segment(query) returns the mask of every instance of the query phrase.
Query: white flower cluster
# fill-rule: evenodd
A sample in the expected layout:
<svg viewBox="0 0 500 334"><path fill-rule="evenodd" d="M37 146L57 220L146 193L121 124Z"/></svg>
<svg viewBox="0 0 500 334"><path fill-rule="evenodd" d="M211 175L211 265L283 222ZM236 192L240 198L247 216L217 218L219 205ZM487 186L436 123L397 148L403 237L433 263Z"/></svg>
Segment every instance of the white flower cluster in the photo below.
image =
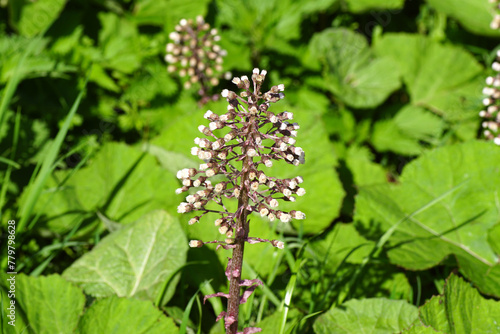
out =
<svg viewBox="0 0 500 334"><path fill-rule="evenodd" d="M201 87L199 93L202 97L202 105L210 100L218 99L218 95L208 96L208 87L218 85L223 69L223 59L228 53L217 44L220 40L217 29L211 29L209 24L204 21L203 17L198 16L195 21L191 20L182 19L179 24L175 26L175 31L170 33L169 38L173 41L166 45L166 52L165 61L169 64L167 68L168 72L178 72L179 76L188 78L184 83L184 87L188 89L194 84L200 83Z"/></svg>
<svg viewBox="0 0 500 334"><path fill-rule="evenodd" d="M491 29L492 29L496 30L500 28L500 1L498 0L489 0L490 3L494 4L495 9L497 12L494 17L490 24Z"/></svg>
<svg viewBox="0 0 500 334"><path fill-rule="evenodd" d="M492 69L498 73L494 76L487 77L486 82L486 86L483 90L483 94L487 96L483 100L484 109L479 112L479 116L485 120L482 123L483 133L486 138L493 141L495 144L500 145L500 114L499 110L500 106L500 49L497 53L496 61L492 65Z"/></svg>
<svg viewBox="0 0 500 334"><path fill-rule="evenodd" d="M218 212L221 216L214 221L219 232L229 238L233 237L235 230L235 221L240 213L228 212L224 203L227 198L245 199L246 205L238 210L257 213L271 221L278 220L284 223L307 218L303 212L294 210L287 212L277 209L280 200L295 202L297 196L302 196L307 192L299 185L304 182L301 176L289 179L280 179L266 175L262 167L267 168L273 166L273 161L280 160L296 166L305 162L305 154L301 147L295 146L297 133L300 127L297 123L291 123L293 113L286 111L276 114L268 110L271 104L284 98L284 85L273 86L269 91L261 94L260 89L267 72L254 69L251 80L246 76L233 78L233 82L243 91L239 94L226 89L222 93L229 103L225 114L219 115L209 110L203 116L209 122L208 126L202 124L197 128L204 137L194 138L195 145L190 152L204 162L197 168L187 168L179 171L177 177L182 181L182 188L176 189L178 194L189 191L185 201L178 206L178 213L200 211L201 215L192 218L188 224L195 224L208 212ZM221 206L220 211L205 207L210 201ZM208 179L218 176L218 183L214 184Z"/></svg>

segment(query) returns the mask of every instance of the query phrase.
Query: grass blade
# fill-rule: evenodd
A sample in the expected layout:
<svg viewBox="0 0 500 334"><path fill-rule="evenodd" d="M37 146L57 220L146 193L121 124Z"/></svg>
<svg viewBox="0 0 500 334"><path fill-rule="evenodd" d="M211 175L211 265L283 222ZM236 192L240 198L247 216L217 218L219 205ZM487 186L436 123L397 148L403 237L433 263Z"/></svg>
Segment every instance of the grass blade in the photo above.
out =
<svg viewBox="0 0 500 334"><path fill-rule="evenodd" d="M188 303L184 312L180 328L179 330L179 334L186 334L187 324L192 307L195 299L200 291L201 287L200 287L191 298ZM204 284L205 284L209 282L205 282Z"/></svg>
<svg viewBox="0 0 500 334"><path fill-rule="evenodd" d="M90 73L90 70L83 87L80 92L75 101L55 139L48 151L44 159L39 173L36 177L34 182L30 190L26 200L20 208L18 214L20 218L19 223L17 227L18 231L22 232L30 217L35 204L36 203L47 180L52 171L54 165L65 137L71 124L72 119L75 115L81 101L83 97Z"/></svg>
<svg viewBox="0 0 500 334"><path fill-rule="evenodd" d="M340 292L336 305L340 305L346 299L355 283L370 260L378 256L381 252L385 244L401 224L406 221L412 219L412 217L436 204L449 195L464 185L466 181L464 181L421 207L405 217L401 219L392 226L381 236L376 245L369 255L365 257L352 276L349 282L346 286L344 290Z"/></svg>
<svg viewBox="0 0 500 334"><path fill-rule="evenodd" d="M163 299L166 293L168 287L172 279L185 268L189 266L194 265L208 264L208 262L206 261L192 261L194 262L189 262L180 267L174 272L166 279L161 291L158 295L156 300L155 301L155 306L160 307Z"/></svg>
<svg viewBox="0 0 500 334"><path fill-rule="evenodd" d="M39 36L33 39L32 39L19 59L19 61L16 66L11 77L10 77L4 90L2 99L0 103L0 128L2 127L7 111L13 96L16 90L18 85L23 78L22 68L26 59L34 50L36 46L39 42L41 40L41 36Z"/></svg>
<svg viewBox="0 0 500 334"><path fill-rule="evenodd" d="M307 259L302 259L302 261L296 261L294 266L292 275L286 289L285 297L283 300L279 310L283 312L282 313L281 324L279 334L285 334L285 328L289 309L295 286L297 278L297 275L301 268L307 261Z"/></svg>
<svg viewBox="0 0 500 334"><path fill-rule="evenodd" d="M10 177L13 167L17 168L21 167L16 163L14 161L18 143L20 127L20 123L21 115L19 110L16 115L14 127L13 142L12 149L9 162L10 161L14 162L18 167L14 166L16 165L9 164L6 171L5 176L2 182L2 187L0 193L0 217L4 216L2 213L9 181L10 181ZM4 159L6 158L1 158Z"/></svg>

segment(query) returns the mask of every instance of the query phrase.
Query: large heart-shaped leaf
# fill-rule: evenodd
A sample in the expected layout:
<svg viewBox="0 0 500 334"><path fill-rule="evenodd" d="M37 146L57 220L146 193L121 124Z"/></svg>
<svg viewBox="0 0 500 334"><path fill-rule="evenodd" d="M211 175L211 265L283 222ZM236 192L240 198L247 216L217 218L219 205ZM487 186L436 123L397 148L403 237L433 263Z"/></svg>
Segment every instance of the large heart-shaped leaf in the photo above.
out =
<svg viewBox="0 0 500 334"><path fill-rule="evenodd" d="M314 35L310 45L312 55L325 64L324 80L321 84L349 106L360 108L372 108L381 104L391 93L400 87L399 72L393 61L386 57L374 57L365 38L361 35L343 28L330 28Z"/></svg>
<svg viewBox="0 0 500 334"><path fill-rule="evenodd" d="M161 311L154 307L152 303L135 299L120 298L113 296L114 297L105 298L92 304L83 316L79 324L77 333L82 334L102 333L113 334L127 333L142 334L163 334L167 333L175 334L179 332L171 318L167 318Z"/></svg>
<svg viewBox="0 0 500 334"><path fill-rule="evenodd" d="M45 30L57 19L66 4L66 0L40 0L38 1L14 1L7 3L10 7L12 16L10 22L17 29L21 35L32 37Z"/></svg>
<svg viewBox="0 0 500 334"><path fill-rule="evenodd" d="M497 29L491 29L490 24L495 14L494 8L494 4L489 1L465 0L461 0L459 6L456 6L457 3L452 0L427 0L427 2L437 10L450 16L457 20L468 30L474 33L487 36L500 36L500 31Z"/></svg>
<svg viewBox="0 0 500 334"><path fill-rule="evenodd" d="M389 240L388 254L391 262L409 269L418 270L429 268L438 264L451 254L456 255L462 272L474 282L481 291L500 296L500 268L498 264L498 257L488 242L488 232L500 219L498 203L500 196L500 152L494 144L482 142L470 142L465 144L445 147L429 152L407 165L403 172L398 185L379 185L361 188L356 200L355 221L359 228L371 237L378 238L384 232L392 228L397 228Z"/></svg>
<svg viewBox="0 0 500 334"><path fill-rule="evenodd" d="M120 17L111 13L100 12L98 16L103 28L99 30L99 41L102 51L102 65L107 68L120 71L126 73L132 73L141 66L142 57L141 53L143 49L140 44L138 29L130 19L124 17Z"/></svg>
<svg viewBox="0 0 500 334"><path fill-rule="evenodd" d="M177 25L181 19L195 19L197 15L206 16L208 0L175 1L175 0L158 1L154 0L137 0L135 4L132 18L140 25L152 25L163 26L165 31L169 32L174 30L175 25Z"/></svg>
<svg viewBox="0 0 500 334"><path fill-rule="evenodd" d="M365 12L370 10L393 9L397 9L403 7L404 3L404 0L345 0L346 3L350 12L356 13L360 13ZM386 25L390 23L391 17L393 13L389 11L382 12L385 17L383 20L380 16L376 16L381 14L373 11L371 13L377 21L381 20L383 21L378 22L379 24ZM395 11L394 14L396 14L400 11Z"/></svg>
<svg viewBox="0 0 500 334"><path fill-rule="evenodd" d="M417 329L410 331L405 331L402 333L427 333L422 326L426 326L432 328L433 332L438 331L444 333L496 333L500 331L500 323L497 322L500 317L500 302L484 299L479 293L460 277L453 275L447 281L445 285L444 294L439 296L435 296L419 309L420 327L417 323Z"/></svg>
<svg viewBox="0 0 500 334"><path fill-rule="evenodd" d="M4 316L10 313L2 313L3 327L6 333L37 333L35 334L65 333L69 334L74 333L84 309L85 301L85 297L82 291L78 288L58 275L35 277L19 274L19 275L8 277L2 275L2 297L6 295L9 290L13 290L15 296L8 300L6 297L3 301L9 303L2 306L5 310L10 304L10 300L14 301L15 327L6 323L12 319ZM13 277L13 280L6 280Z"/></svg>
<svg viewBox="0 0 500 334"><path fill-rule="evenodd" d="M254 1L236 0L216 0L219 11L217 18L221 25L229 24L232 28L231 32L234 37L238 36L238 39L254 46L257 52L265 48L273 49L281 53L285 52L296 55L297 49L286 42L292 39L299 39L301 32L301 22L304 17L313 13L327 10L331 8L336 9L339 0L321 0L317 1L299 0L258 0Z"/></svg>
<svg viewBox="0 0 500 334"><path fill-rule="evenodd" d="M66 279L79 285L89 294L96 297L105 297L115 295L121 297L135 297L141 299L155 301L161 292L166 281L173 274L186 262L187 240L181 228L177 219L162 211L155 211L111 234L106 237L91 251L87 253L72 264L63 274ZM162 303L167 303L174 293L179 277L177 277L170 282Z"/></svg>
<svg viewBox="0 0 500 334"><path fill-rule="evenodd" d="M344 303L341 307L333 308L326 313L317 318L314 324L314 331L318 334L345 334L350 333L354 334L363 333L370 334L397 333L410 326L417 318L418 312L416 307L404 301L398 300L391 300L383 298L374 298L370 299L358 300L354 299Z"/></svg>
<svg viewBox="0 0 500 334"><path fill-rule="evenodd" d="M372 142L378 151L390 151L405 155L418 155L425 149L420 142L434 143L440 136L444 127L444 123L441 118L422 108L410 105L406 105L393 118L376 122L373 129Z"/></svg>
<svg viewBox="0 0 500 334"><path fill-rule="evenodd" d="M484 80L483 68L474 58L471 54L459 47L448 45L443 45L429 38L419 35L389 33L374 41L374 49L377 54L392 59L393 66L398 65L401 71L403 80L408 88L413 105L425 107L443 116L448 120L454 122L473 122L477 124L476 115L480 107L478 93L482 88ZM472 130L468 131L466 137L470 139L477 135L472 126Z"/></svg>
<svg viewBox="0 0 500 334"><path fill-rule="evenodd" d="M84 219L88 226L98 222L96 213L99 212L109 219L123 223L131 223L149 211L157 209L173 209L178 206L177 199L171 195L177 186L177 180L172 174L162 169L151 155L138 149L117 143L104 144L87 167L83 168L70 177L68 181L62 184L63 180L69 175L66 171L56 171L49 180L46 190L40 198L34 210L45 215L41 223L48 228L49 232L66 233L76 224Z"/></svg>
<svg viewBox="0 0 500 334"><path fill-rule="evenodd" d="M334 228L323 238L315 241L311 243L312 252L309 252L318 260L325 265L325 270L334 273L343 262L359 264L372 250L374 246L374 243L360 236L352 224L336 224Z"/></svg>

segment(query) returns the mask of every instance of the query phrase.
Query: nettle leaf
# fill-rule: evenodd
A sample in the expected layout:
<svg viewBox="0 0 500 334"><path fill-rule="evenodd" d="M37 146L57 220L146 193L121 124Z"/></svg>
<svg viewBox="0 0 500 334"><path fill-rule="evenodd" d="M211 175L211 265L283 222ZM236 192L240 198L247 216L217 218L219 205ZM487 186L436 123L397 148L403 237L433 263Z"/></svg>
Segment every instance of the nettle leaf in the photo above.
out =
<svg viewBox="0 0 500 334"><path fill-rule="evenodd" d="M98 16L103 28L99 30L99 44L102 49L102 56L101 63L104 67L122 72L128 74L132 73L140 67L142 59L141 52L142 48L140 44L138 30L134 23L129 19L125 17L121 17L113 13L108 13L100 12Z"/></svg>
<svg viewBox="0 0 500 334"><path fill-rule="evenodd" d="M94 229L98 222L97 211L109 219L123 223L129 223L135 221L146 213L156 209L169 209L174 210L178 204L176 199L172 195L179 183L173 174L167 172L158 165L153 156L136 148L118 143L108 143L103 145L99 152L95 155L87 167L80 169L61 186L58 185L69 175L67 171L55 171L47 183L46 189L42 194L35 207L35 211L44 215L40 224L46 228L49 233L65 233L72 229L77 222L84 220L84 225Z"/></svg>
<svg viewBox="0 0 500 334"><path fill-rule="evenodd" d="M316 334L359 333L376 333L380 334L385 333L390 334L399 332L408 327L417 319L418 312L416 307L404 301L398 300L391 300L383 298L374 298L370 299L358 300L354 299L345 303L340 307L331 309L326 313L317 318L314 324L314 330Z"/></svg>
<svg viewBox="0 0 500 334"><path fill-rule="evenodd" d="M237 35L231 30L221 30L220 33L221 39L219 43L222 49L227 50L227 55L224 59L223 65L225 70L246 71L250 70L252 67L252 62L251 57L252 53L252 49L246 45L248 41L246 37Z"/></svg>
<svg viewBox="0 0 500 334"><path fill-rule="evenodd" d="M454 18L462 24L464 28L476 34L487 36L500 36L500 31L497 29L491 29L490 24L495 14L494 4L488 1L464 0L460 1L460 6L454 6L455 2L452 0L428 0L429 4L439 11Z"/></svg>
<svg viewBox="0 0 500 334"><path fill-rule="evenodd" d="M408 88L412 105L424 107L442 116L448 121L466 123L475 122L476 126L470 130L461 136L470 139L476 136L477 122L476 111L481 108L477 93L482 89L484 78L483 67L476 61L474 57L462 48L449 45L443 45L429 38L419 35L389 33L374 41L374 50L378 55L390 58L393 65L397 64L401 71L404 82ZM463 127L463 123L456 125Z"/></svg>
<svg viewBox="0 0 500 334"><path fill-rule="evenodd" d="M156 96L169 96L176 92L177 88L177 84L167 72L165 64L158 61L154 61L143 65L142 71L130 82L130 85L121 97L123 101L134 103L141 105L149 105Z"/></svg>
<svg viewBox="0 0 500 334"><path fill-rule="evenodd" d="M66 4L66 0L40 0L36 1L12 1L8 2L11 12L11 18L10 23L18 30L21 35L31 37L36 35L48 28L58 17Z"/></svg>
<svg viewBox="0 0 500 334"><path fill-rule="evenodd" d="M41 38L39 39L28 38L23 36L13 35L12 36L0 35L0 83L6 83L19 69L22 79L30 78L45 77L49 74L55 76L61 76L66 72L75 71L76 67L71 65L67 65L63 62L57 61L49 52L46 47L50 40ZM27 55L22 67L18 69L17 67L20 58L27 48L33 51Z"/></svg>
<svg viewBox="0 0 500 334"><path fill-rule="evenodd" d="M357 108L372 108L381 104L390 94L401 86L399 71L392 60L386 57L374 57L364 36L344 28L329 28L320 33L315 34L310 44L311 54L323 62L325 67L323 85L345 103L350 106Z"/></svg>
<svg viewBox="0 0 500 334"><path fill-rule="evenodd" d="M37 277L28 276L24 274L18 274L15 279L16 325L13 332L18 333L35 333L39 334L50 333L74 333L84 309L85 301L85 297L83 293L80 289L58 275L54 275ZM11 326L4 323L3 329ZM8 322L8 317L3 320ZM7 308L6 303L3 308Z"/></svg>
<svg viewBox="0 0 500 334"><path fill-rule="evenodd" d="M355 13L362 13L370 10L391 9L397 9L402 8L404 4L404 0L346 0L346 3L350 12Z"/></svg>
<svg viewBox="0 0 500 334"><path fill-rule="evenodd" d="M259 0L250 2L243 0L231 1L233 0L218 0L217 5L219 12L217 17L219 25L228 24L231 28L233 34L237 34L249 44L255 45L258 50L267 48L275 50L281 53L295 54L297 49L289 45L287 41L300 38L300 33L301 21L308 15L331 8L335 8L339 0L327 0L315 1L301 0L297 1L285 0Z"/></svg>
<svg viewBox="0 0 500 334"><path fill-rule="evenodd" d="M124 227L112 233L99 242L96 247L73 263L63 274L66 279L77 284L83 288L86 293L96 297L106 297L115 295L121 297L135 297L139 299L154 301L162 291L165 281L185 263L188 243L177 219L162 211L155 211ZM174 293L179 278L178 276L170 282L162 303L168 302Z"/></svg>
<svg viewBox="0 0 500 334"><path fill-rule="evenodd" d="M444 127L444 123L442 119L436 115L422 108L411 105L407 105L400 110L393 118L376 122L373 129L372 142L376 149L381 152L390 151L405 155L419 155L425 148L419 143L423 142L430 143L436 143L442 133Z"/></svg>
<svg viewBox="0 0 500 334"><path fill-rule="evenodd" d="M439 296L435 296L419 309L419 316L421 325L429 327L436 331L447 333L496 333L500 331L500 324L497 319L500 319L500 302L483 298L479 293L460 277L453 275L448 278L444 288L444 294ZM423 331L405 331L402 333L423 333Z"/></svg>
<svg viewBox="0 0 500 334"><path fill-rule="evenodd" d="M43 119L33 119L25 115L21 115L21 123L19 131L19 140L17 147L16 162L20 164L35 163L41 160L47 148L51 142L49 128ZM4 152L8 151L13 145L13 137L15 117L13 111L7 111L5 115L4 123L0 131L0 150Z"/></svg>
<svg viewBox="0 0 500 334"><path fill-rule="evenodd" d="M100 300L93 303L82 317L78 327L77 333L82 334L102 333L117 334L123 333L152 334L158 333L159 334L170 333L174 334L178 333L178 329L172 319L167 317L158 309L154 307L152 303L135 299L118 298L114 296Z"/></svg>
<svg viewBox="0 0 500 334"><path fill-rule="evenodd" d="M177 25L181 19L195 19L197 15L205 16L207 13L207 7L210 0L200 0L182 1L168 0L164 1L150 0L140 0L135 2L135 6L133 12L133 18L136 23L140 25L153 25L162 26L167 33L174 30L175 25Z"/></svg>
<svg viewBox="0 0 500 334"><path fill-rule="evenodd" d="M488 231L499 222L499 213L496 199L500 198L500 152L494 144L483 142L469 142L464 144L445 147L426 153L406 166L403 172L398 185L391 184L362 187L356 199L356 210L354 219L359 230L371 238L378 238L389 229L398 226L389 240L388 255L391 262L412 270L423 270L437 265L452 254L456 256L462 273L476 284L482 292L500 296L500 266L497 262L497 256L488 242Z"/></svg>

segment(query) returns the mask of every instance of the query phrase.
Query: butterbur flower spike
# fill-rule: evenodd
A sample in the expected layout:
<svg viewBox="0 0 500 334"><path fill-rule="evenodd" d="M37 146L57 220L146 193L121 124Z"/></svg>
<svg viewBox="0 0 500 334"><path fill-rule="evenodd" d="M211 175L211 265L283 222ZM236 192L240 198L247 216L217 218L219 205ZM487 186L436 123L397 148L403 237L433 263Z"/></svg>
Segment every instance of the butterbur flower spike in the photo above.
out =
<svg viewBox="0 0 500 334"><path fill-rule="evenodd" d="M500 0L490 0L488 1L494 5L494 9L496 13L493 19L490 24L491 29L497 30L500 29Z"/></svg>
<svg viewBox="0 0 500 334"><path fill-rule="evenodd" d="M496 59L492 65L493 70L498 73L496 75L487 77L486 82L486 86L483 90L483 94L486 96L483 100L484 109L479 112L479 116L483 119L482 123L483 133L488 140L492 140L495 144L500 145L500 114L499 110L500 106L500 50L498 50Z"/></svg>
<svg viewBox="0 0 500 334"><path fill-rule="evenodd" d="M216 100L219 98L218 94L210 95L210 87L218 85L222 70L223 57L226 55L226 51L222 49L217 42L221 39L216 29L211 29L210 25L204 21L203 17L198 16L195 21L191 20L182 19L169 36L171 42L166 45L166 52L165 61L169 64L167 68L168 72L177 72L181 77L185 77L184 88L189 89L193 85L199 85L200 104L203 105L212 100Z"/></svg>
<svg viewBox="0 0 500 334"><path fill-rule="evenodd" d="M216 243L220 247L233 251L226 270L226 276L230 282L229 293L217 293L204 298L223 297L228 298L227 311L219 315L219 319L224 318L227 334L237 334L239 307L262 282L258 280L242 280L241 276L244 245L265 242L279 249L283 249L285 245L283 241L262 239L258 237L249 237L250 227L249 214L253 212L272 221L277 220L287 224L294 219L300 220L307 218L303 212L294 210L286 212L279 208L279 200L295 202L296 198L305 194L302 177L280 179L266 174L266 170L273 165L273 161L281 161L296 166L305 162L305 152L295 144L299 125L291 122L293 114L287 111L276 113L270 110L272 104L284 98L284 85L278 85L265 92L260 92L267 73L265 70L254 69L251 79L246 76L236 77L231 81L239 88L240 94L226 89L221 93L228 103L226 113L218 114L208 110L203 117L210 123L199 125L200 137L194 140L196 146L191 149L191 153L204 161L198 168L183 169L176 174L183 184L175 193L189 192L184 202L179 205L178 212L182 213L195 212L196 216L190 220L189 224L199 223L201 218L208 213L215 213L219 216L213 223L222 235L222 240L204 242L199 240L190 241L190 247L201 247L206 244ZM238 201L238 207L234 212L230 212L224 203L232 198ZM250 334L260 332L260 328L248 327L242 333ZM212 177L217 177L218 183L211 183ZM242 286L247 289L240 294Z"/></svg>
<svg viewBox="0 0 500 334"><path fill-rule="evenodd" d="M500 50L497 50L496 58L492 65L492 69L496 72L496 75L487 77L486 82L486 86L483 90L483 94L486 96L483 100L484 109L479 112L479 116L484 120L482 122L483 134L487 140L492 140L495 144L500 145L500 114L499 110L500 106ZM490 0L490 3L494 4L496 13L490 25L491 28L496 30L500 29L500 0Z"/></svg>

